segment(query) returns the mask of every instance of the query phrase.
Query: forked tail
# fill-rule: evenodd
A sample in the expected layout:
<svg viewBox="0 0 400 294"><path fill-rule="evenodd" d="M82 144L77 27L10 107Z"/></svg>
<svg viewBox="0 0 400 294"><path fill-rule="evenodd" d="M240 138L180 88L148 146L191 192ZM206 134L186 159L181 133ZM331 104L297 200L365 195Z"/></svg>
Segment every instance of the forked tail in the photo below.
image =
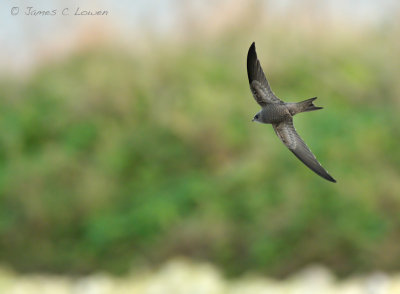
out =
<svg viewBox="0 0 400 294"><path fill-rule="evenodd" d="M292 116L298 113L312 111L316 110L323 109L323 107L318 107L313 104L313 101L317 99L317 97L315 97L296 103L287 103L287 105Z"/></svg>

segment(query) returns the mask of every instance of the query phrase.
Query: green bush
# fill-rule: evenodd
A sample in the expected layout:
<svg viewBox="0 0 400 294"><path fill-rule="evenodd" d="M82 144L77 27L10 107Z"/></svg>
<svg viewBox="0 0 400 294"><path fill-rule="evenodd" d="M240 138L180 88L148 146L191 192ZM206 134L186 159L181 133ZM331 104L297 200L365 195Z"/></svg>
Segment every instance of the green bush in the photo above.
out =
<svg viewBox="0 0 400 294"><path fill-rule="evenodd" d="M258 110L249 90L245 69L248 42L235 38L222 41L213 47L192 43L177 48L167 44L162 52L136 52L132 55L108 48L96 49L78 53L61 62L44 66L26 81L2 77L0 84L0 260L22 271L41 271L80 273L102 270L118 273L126 272L132 265L157 264L173 256L183 255L215 262L231 276L249 270L283 276L311 262L322 262L342 274L373 269L396 270L400 254L400 221L398 212L400 208L400 154L397 149L400 130L398 95L399 61L386 54L372 36L361 40L331 40L327 37L316 47L314 38L304 43L304 47L286 47L288 41L256 44L262 63L276 94L287 101L298 101L318 95L317 104L325 107L323 111L301 114L294 119L297 129L322 163L339 182L331 184L309 171L279 142L271 127L251 123L251 119ZM330 46L335 42L342 42L340 47Z"/></svg>

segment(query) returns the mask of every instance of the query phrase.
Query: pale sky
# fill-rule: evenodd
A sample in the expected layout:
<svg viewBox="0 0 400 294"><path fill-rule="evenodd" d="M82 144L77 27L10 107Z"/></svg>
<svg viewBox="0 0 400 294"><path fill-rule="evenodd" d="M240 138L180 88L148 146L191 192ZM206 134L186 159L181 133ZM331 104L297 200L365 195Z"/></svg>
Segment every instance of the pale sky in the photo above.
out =
<svg viewBox="0 0 400 294"><path fill-rule="evenodd" d="M188 6L199 15L209 13L213 8L218 9L220 3L228 3L232 5L246 2L246 0L231 1L227 0L207 0L203 1L197 0L190 1L178 0L139 0L135 1L123 0L101 0L97 1L89 0L37 0L33 1L11 0L2 0L0 6L0 66L4 69L14 69L33 65L39 50L43 55L43 47L49 46L49 50L66 50L75 42L79 41L75 37L79 31L99 26L99 30L107 30L123 38L133 38L142 31L149 30L156 34L163 35L179 28L180 12L183 6ZM317 5L322 12L328 13L330 18L338 20L345 19L361 25L374 26L392 19L398 16L399 6L395 0L271 0L267 1L257 1L262 9L268 9L282 15L294 5L299 6L302 2ZM107 16L77 16L73 15L78 7L82 10L98 11L109 11ZM26 15L29 7L33 7L30 12L41 11L48 11L55 14L49 16L35 15ZM63 10L70 15L63 15ZM93 34L101 34L102 32L97 31Z"/></svg>

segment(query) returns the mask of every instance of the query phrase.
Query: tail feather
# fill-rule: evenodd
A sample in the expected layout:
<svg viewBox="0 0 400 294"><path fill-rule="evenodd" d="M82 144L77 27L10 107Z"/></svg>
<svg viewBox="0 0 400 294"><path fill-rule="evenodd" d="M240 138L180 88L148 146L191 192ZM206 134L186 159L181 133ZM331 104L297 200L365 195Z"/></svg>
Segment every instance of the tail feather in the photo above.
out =
<svg viewBox="0 0 400 294"><path fill-rule="evenodd" d="M317 97L315 97L296 103L288 103L289 110L292 115L294 115L298 113L312 111L316 110L323 109L323 107L318 107L313 104L313 101L317 99Z"/></svg>

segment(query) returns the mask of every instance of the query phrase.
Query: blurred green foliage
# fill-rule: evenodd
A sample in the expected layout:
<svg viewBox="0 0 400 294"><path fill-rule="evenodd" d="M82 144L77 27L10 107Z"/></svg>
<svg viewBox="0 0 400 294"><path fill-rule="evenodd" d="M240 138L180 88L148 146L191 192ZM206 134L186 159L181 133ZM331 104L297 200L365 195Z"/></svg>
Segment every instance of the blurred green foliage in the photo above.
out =
<svg viewBox="0 0 400 294"><path fill-rule="evenodd" d="M159 44L147 52L138 50L131 53L107 47L85 50L55 64L47 64L26 80L2 77L0 84L0 260L22 271L43 271L81 273L102 270L123 274L134 265L157 264L177 254L209 260L224 268L227 275L238 274L250 270L282 277L309 263L318 262L325 264L340 274L375 269L398 270L400 255L400 155L398 142L400 137L399 67L398 49L388 36L373 35L349 39L329 36L282 37L272 33L256 43L260 58L275 93L285 101L298 101L318 95L317 105L324 106L324 110L299 115L294 119L297 129L321 162L339 182L333 185L312 173L283 146L269 126L251 123L251 119L258 110L249 90L245 68L245 59L250 41L229 36L217 42L189 42L183 45Z"/></svg>

